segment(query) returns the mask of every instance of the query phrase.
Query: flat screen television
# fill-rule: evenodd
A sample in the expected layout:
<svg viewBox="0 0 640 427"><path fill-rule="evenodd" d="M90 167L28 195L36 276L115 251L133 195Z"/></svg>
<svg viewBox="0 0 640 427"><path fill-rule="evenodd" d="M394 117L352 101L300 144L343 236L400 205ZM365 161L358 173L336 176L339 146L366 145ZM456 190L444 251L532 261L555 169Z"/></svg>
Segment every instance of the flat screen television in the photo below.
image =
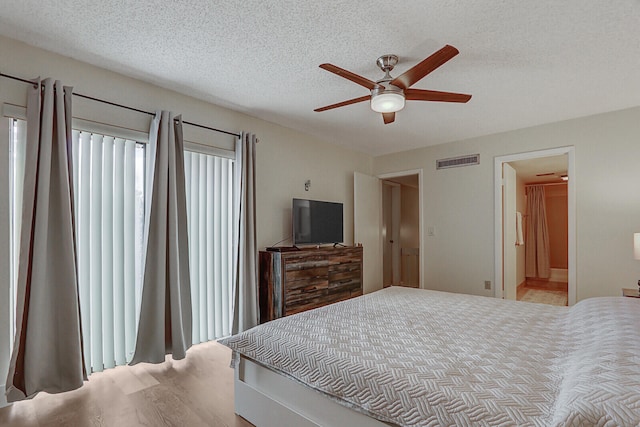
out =
<svg viewBox="0 0 640 427"><path fill-rule="evenodd" d="M339 243L343 243L343 204L341 203L301 199L294 199L292 208L293 240L293 245L313 244L317 245L322 244Z"/></svg>

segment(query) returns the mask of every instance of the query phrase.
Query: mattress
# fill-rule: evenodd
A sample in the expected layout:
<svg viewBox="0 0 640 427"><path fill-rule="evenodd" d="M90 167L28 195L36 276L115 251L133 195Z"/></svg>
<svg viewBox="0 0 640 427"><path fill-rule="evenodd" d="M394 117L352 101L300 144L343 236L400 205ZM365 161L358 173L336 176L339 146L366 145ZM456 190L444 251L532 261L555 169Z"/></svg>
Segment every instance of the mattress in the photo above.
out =
<svg viewBox="0 0 640 427"><path fill-rule="evenodd" d="M220 341L235 352L307 386L341 403L378 420L400 426L478 425L483 426L531 425L536 426L625 426L640 425L640 300L631 298L591 298L570 307L562 307L416 289L392 287L353 299L273 321Z"/></svg>

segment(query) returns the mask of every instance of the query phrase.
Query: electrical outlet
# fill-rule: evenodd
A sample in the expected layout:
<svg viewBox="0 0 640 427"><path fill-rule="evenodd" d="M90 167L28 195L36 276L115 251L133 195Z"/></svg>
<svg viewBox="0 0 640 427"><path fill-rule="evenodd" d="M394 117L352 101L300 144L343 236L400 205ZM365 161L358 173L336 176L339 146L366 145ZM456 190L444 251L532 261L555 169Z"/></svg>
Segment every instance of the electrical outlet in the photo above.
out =
<svg viewBox="0 0 640 427"><path fill-rule="evenodd" d="M491 281L488 280L484 282L485 288L485 290L491 290Z"/></svg>

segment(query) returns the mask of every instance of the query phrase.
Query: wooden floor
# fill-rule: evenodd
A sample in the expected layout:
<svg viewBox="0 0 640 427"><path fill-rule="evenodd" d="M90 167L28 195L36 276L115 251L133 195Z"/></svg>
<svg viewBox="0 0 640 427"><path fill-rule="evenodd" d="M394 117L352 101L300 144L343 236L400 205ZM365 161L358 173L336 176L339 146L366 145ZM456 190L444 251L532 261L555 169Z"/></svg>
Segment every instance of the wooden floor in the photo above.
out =
<svg viewBox="0 0 640 427"><path fill-rule="evenodd" d="M233 369L229 367L232 352L222 345L212 342L192 346L184 360L176 361L169 359L164 364L154 365L144 363L133 366L123 366L92 374L87 382L79 390L53 395L41 393L33 399L16 403L0 409L0 426L115 426L119 427L138 426L253 426L242 418L234 414L233 403Z"/></svg>
<svg viewBox="0 0 640 427"><path fill-rule="evenodd" d="M568 283L564 282L557 282L545 280L535 279L530 279L528 277L523 285L518 286L517 291L516 300L521 300L525 293L530 289L552 291L563 291L568 293Z"/></svg>

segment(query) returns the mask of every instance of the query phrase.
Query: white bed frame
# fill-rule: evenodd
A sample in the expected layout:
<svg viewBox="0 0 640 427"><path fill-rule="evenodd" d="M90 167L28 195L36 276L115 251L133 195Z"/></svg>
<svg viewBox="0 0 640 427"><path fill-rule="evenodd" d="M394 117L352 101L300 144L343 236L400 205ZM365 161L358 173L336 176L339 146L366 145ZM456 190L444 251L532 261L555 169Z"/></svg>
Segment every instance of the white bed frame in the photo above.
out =
<svg viewBox="0 0 640 427"><path fill-rule="evenodd" d="M354 427L389 427L389 425L343 406L317 391L306 387L290 379L241 356L235 369L235 412L258 427L280 427L285 426L308 427L332 426L339 427L347 426Z"/></svg>

